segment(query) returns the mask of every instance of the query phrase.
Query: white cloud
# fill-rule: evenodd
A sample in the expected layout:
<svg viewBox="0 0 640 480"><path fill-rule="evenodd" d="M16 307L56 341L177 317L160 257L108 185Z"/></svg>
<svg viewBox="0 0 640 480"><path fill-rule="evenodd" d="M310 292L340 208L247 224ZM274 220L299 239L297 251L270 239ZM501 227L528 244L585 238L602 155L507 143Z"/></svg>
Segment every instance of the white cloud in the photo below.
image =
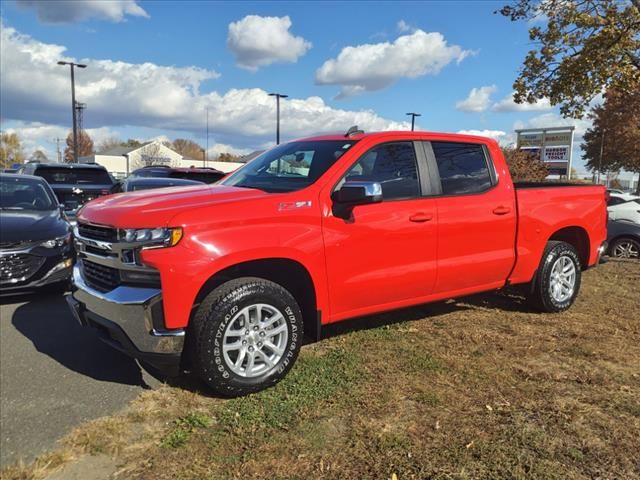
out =
<svg viewBox="0 0 640 480"><path fill-rule="evenodd" d="M456 109L467 112L483 112L488 108L491 101L491 96L498 88L494 85L472 88L472 89L466 99L456 102Z"/></svg>
<svg viewBox="0 0 640 480"><path fill-rule="evenodd" d="M71 23L93 18L107 20L114 22L124 21L126 16L149 17L146 11L133 0L57 0L53 1L47 0L16 0L17 6L22 9L35 11L40 21L47 23Z"/></svg>
<svg viewBox="0 0 640 480"><path fill-rule="evenodd" d="M239 148L252 148L273 141L275 102L263 89L233 89L220 93L215 91L203 93L199 90L203 81L217 78L217 72L194 67L168 67L150 63L136 64L110 60L81 59L89 66L76 72L77 101L88 103L84 118L85 127L117 127L126 139L130 136L121 126L140 127L180 132L181 137L190 132L197 137L205 131L206 108L209 108L209 128L211 136L218 143L233 145ZM56 65L57 60L79 61L67 54L65 47L41 42L3 25L0 31L0 108L3 122L21 122L51 125L70 125L69 90L69 68ZM388 120L369 110L355 111L331 108L319 97L314 96L300 99L292 98L281 101L282 116L281 127L283 138L293 138L323 132L344 131L354 123L367 130L409 129L409 123Z"/></svg>
<svg viewBox="0 0 640 480"><path fill-rule="evenodd" d="M413 30L413 26L412 28L405 20L401 20L397 22L396 27L399 33L405 33Z"/></svg>
<svg viewBox="0 0 640 480"><path fill-rule="evenodd" d="M208 152L208 158L213 159L217 158L220 154L224 153L228 153L239 156L245 155L252 152L252 149L242 148L238 148L227 144L217 143L209 147Z"/></svg>
<svg viewBox="0 0 640 480"><path fill-rule="evenodd" d="M249 15L238 21L230 23L228 29L227 45L233 53L239 66L248 70L255 71L260 67L266 66L276 62L294 63L310 49L312 45L302 37L292 35L289 30L292 24L290 16L278 17L263 17L255 15Z"/></svg>
<svg viewBox="0 0 640 480"><path fill-rule="evenodd" d="M398 37L393 43L387 42L344 47L337 58L328 60L316 71L315 80L318 85L340 85L342 89L337 98L343 98L367 92L380 90L394 83L401 78L414 78L428 74L436 75L447 65L453 61L459 62L473 53L456 45L449 45L441 33L416 30L413 34Z"/></svg>
<svg viewBox="0 0 640 480"><path fill-rule="evenodd" d="M490 130L486 129L482 130L472 129L467 130L459 130L457 133L461 134L488 137L493 139L497 141L502 145L507 145L515 143L513 134L504 131L498 130Z"/></svg>
<svg viewBox="0 0 640 480"><path fill-rule="evenodd" d="M516 93L514 92L501 100L493 104L492 109L493 111L502 112L531 112L552 110L552 107L548 98L546 98L539 100L535 103L531 104L526 102L521 104L515 103L513 96Z"/></svg>

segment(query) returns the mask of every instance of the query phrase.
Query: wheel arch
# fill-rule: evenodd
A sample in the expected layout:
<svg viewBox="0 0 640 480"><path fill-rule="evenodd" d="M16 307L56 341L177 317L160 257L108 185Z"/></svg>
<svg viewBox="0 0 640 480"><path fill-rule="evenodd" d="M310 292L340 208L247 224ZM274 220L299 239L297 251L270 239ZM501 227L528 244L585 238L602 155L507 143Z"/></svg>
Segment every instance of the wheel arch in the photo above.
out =
<svg viewBox="0 0 640 480"><path fill-rule="evenodd" d="M301 263L290 258L278 257L244 261L226 267L211 275L201 287L196 296L191 315L193 316L199 305L211 291L228 281L243 277L256 277L269 280L280 285L291 293L299 305L302 312L305 335L313 339L318 339L320 328L320 313L318 309L318 302L316 286L308 269Z"/></svg>
<svg viewBox="0 0 640 480"><path fill-rule="evenodd" d="M555 231L548 239L547 242L552 241L563 241L573 246L577 251L580 259L581 267L584 271L588 266L591 249L591 243L588 232L585 228L578 226L567 226Z"/></svg>

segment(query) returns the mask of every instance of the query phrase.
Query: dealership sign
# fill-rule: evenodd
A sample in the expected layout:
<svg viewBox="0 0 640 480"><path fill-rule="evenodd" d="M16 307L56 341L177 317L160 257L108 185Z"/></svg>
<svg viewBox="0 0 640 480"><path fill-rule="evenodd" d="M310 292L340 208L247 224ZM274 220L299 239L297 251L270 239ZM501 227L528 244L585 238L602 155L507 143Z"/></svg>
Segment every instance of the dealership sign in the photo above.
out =
<svg viewBox="0 0 640 480"><path fill-rule="evenodd" d="M573 133L574 127L555 127L551 128L516 130L517 136L517 148L530 153L532 158L537 158L543 161L546 165L549 171L550 175L557 175L570 177L572 158Z"/></svg>

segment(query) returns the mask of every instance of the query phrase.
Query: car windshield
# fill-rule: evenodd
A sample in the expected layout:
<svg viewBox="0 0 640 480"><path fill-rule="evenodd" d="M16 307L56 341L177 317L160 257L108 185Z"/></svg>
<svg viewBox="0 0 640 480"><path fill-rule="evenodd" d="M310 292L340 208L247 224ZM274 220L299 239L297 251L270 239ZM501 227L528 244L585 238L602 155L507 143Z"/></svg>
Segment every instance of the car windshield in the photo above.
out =
<svg viewBox="0 0 640 480"><path fill-rule="evenodd" d="M303 141L284 144L265 152L240 169L223 181L222 185L259 189L268 192L290 192L302 189L312 184L329 169L341 155L345 153L357 141L349 140L325 140L323 141Z"/></svg>
<svg viewBox="0 0 640 480"><path fill-rule="evenodd" d="M36 175L41 176L47 180L50 184L90 184L109 185L113 183L109 175L105 170L89 168L75 168L53 167L37 168Z"/></svg>
<svg viewBox="0 0 640 480"><path fill-rule="evenodd" d="M0 208L3 210L28 210L49 211L57 208L57 203L53 197L44 181L40 180L14 176L16 177L9 178L2 176L0 179Z"/></svg>

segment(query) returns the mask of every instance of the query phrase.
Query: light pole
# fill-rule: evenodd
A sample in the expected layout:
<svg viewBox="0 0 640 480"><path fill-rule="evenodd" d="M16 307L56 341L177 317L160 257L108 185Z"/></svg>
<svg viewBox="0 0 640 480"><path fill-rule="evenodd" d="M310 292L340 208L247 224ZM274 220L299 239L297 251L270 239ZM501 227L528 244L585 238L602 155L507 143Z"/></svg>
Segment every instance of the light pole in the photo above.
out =
<svg viewBox="0 0 640 480"><path fill-rule="evenodd" d="M280 141L280 98L286 98L289 96L288 95L277 93L270 93L267 95L276 97L277 111L277 115L276 138L276 144L279 145Z"/></svg>
<svg viewBox="0 0 640 480"><path fill-rule="evenodd" d="M86 64L79 64L72 62L58 61L57 64L60 65L69 65L70 67L71 82L72 104L72 111L73 133L73 145L74 151L73 155L74 159L74 163L78 163L77 140L77 129L76 112L75 89L74 71L74 67L82 68L86 68Z"/></svg>
<svg viewBox="0 0 640 480"><path fill-rule="evenodd" d="M414 131L415 123L415 117L418 117L422 115L419 113L410 112L405 114L408 116L411 116L411 131Z"/></svg>

